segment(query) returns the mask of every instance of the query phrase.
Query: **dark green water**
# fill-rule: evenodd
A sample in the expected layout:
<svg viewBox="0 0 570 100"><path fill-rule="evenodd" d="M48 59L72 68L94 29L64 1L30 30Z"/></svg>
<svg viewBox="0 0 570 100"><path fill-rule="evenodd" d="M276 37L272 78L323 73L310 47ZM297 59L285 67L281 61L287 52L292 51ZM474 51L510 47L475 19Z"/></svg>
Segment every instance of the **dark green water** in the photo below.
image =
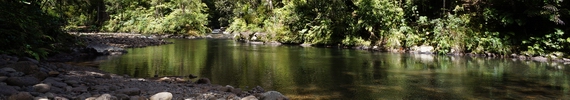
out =
<svg viewBox="0 0 570 100"><path fill-rule="evenodd" d="M193 40L169 39L176 44L142 48L128 49L129 53L121 56L110 57L100 62L100 69L118 74L125 74L136 77L150 77L156 74L161 76L182 75L192 74L211 79L213 84L230 85L248 90L255 86L261 86L268 90L274 90L279 91L292 99L384 99L388 100L403 99L550 99L569 99L570 81L568 65L553 63L541 63L530 61L520 61L509 59L495 59L443 56L383 53L344 49L289 46L277 46L253 45L235 42L231 40Z"/></svg>

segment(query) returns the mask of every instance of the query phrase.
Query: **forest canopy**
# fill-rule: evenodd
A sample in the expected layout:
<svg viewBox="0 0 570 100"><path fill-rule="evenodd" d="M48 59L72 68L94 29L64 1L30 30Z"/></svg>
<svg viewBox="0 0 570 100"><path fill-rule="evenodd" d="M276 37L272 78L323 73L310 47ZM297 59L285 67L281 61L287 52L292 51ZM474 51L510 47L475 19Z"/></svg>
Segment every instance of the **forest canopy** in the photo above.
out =
<svg viewBox="0 0 570 100"><path fill-rule="evenodd" d="M443 54L464 52L477 54L492 53L507 55L514 53L518 53L531 56L542 55L559 55L568 54L570 50L570 40L569 35L564 33L570 30L567 25L569 18L568 1L558 0L8 0L2 2L2 9L15 9L13 10L2 10L2 20L3 48L1 52L13 52L8 49L30 51L29 55L47 55L39 52L48 51L57 46L57 42L65 41L61 34L67 31L98 32L122 32L146 34L171 34L201 36L216 28L227 28L226 32L235 33L260 33L267 34L260 37L260 41L276 41L284 43L300 44L305 43L317 45L350 47L357 46L377 46L389 51L401 51L417 46L433 46L437 53ZM29 37L38 41L26 41ZM6 44L10 42L17 42L17 44Z"/></svg>

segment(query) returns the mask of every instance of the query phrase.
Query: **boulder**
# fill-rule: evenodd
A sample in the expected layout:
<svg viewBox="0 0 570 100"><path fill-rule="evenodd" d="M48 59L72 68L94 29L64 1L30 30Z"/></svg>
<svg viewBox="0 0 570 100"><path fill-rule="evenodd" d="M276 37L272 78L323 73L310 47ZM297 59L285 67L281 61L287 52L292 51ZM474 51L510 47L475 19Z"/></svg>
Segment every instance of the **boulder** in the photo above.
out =
<svg viewBox="0 0 570 100"><path fill-rule="evenodd" d="M40 83L40 80L34 77L26 76L22 77L11 77L6 80L6 81L8 85L17 86L30 86Z"/></svg>
<svg viewBox="0 0 570 100"><path fill-rule="evenodd" d="M162 92L158 93L150 97L150 100L172 100L173 96L171 93L167 92Z"/></svg>
<svg viewBox="0 0 570 100"><path fill-rule="evenodd" d="M33 87L36 92L44 93L49 91L51 87L49 84L45 84L41 83L43 84L37 84L33 86Z"/></svg>
<svg viewBox="0 0 570 100"><path fill-rule="evenodd" d="M126 94L130 96L139 95L141 92L142 91L138 88L127 88L125 89L121 89L116 91L119 93Z"/></svg>
<svg viewBox="0 0 570 100"><path fill-rule="evenodd" d="M288 98L283 95L279 92L275 91L269 91L267 92L266 92L262 94L261 93L260 99L263 100L288 100Z"/></svg>
<svg viewBox="0 0 570 100"><path fill-rule="evenodd" d="M198 79L195 83L196 84L211 84L209 79L207 78L202 78Z"/></svg>
<svg viewBox="0 0 570 100"><path fill-rule="evenodd" d="M18 91L12 87L10 86L4 85L0 85L0 95L10 96L10 95L18 93Z"/></svg>
<svg viewBox="0 0 570 100"><path fill-rule="evenodd" d="M26 92L19 92L19 93L11 95L8 99L9 100L33 100L34 98L30 93Z"/></svg>

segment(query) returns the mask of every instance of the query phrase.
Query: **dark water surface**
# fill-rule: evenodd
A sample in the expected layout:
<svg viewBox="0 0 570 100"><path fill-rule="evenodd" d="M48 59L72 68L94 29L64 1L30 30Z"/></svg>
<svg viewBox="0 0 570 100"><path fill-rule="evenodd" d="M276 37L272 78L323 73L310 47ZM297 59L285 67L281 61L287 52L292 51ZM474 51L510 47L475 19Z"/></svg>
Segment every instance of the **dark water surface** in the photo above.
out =
<svg viewBox="0 0 570 100"><path fill-rule="evenodd" d="M292 99L384 99L388 100L401 99L569 99L570 81L568 65L553 63L541 63L530 61L520 61L509 59L495 59L443 56L383 53L344 49L289 46L277 46L255 45L235 42L231 40L195 40L169 39L176 44L142 48L128 49L129 53L121 56L107 57L107 59L100 62L99 69L118 74L125 74L136 77L150 77L156 74L163 76L171 76L192 74L211 79L213 84L228 85L248 90L256 86L261 86L268 90L274 90L279 91Z"/></svg>

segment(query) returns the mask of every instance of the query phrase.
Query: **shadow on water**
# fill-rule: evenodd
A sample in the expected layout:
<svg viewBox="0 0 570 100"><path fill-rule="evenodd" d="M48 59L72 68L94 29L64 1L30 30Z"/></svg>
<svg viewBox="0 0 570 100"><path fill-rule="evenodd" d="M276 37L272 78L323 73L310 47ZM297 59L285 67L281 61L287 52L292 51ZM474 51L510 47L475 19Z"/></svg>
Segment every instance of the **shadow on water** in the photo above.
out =
<svg viewBox="0 0 570 100"><path fill-rule="evenodd" d="M171 39L176 44L142 48L128 49L129 53L121 56L108 57L103 60L98 60L100 69L118 74L125 74L137 77L150 77L156 74L160 76L181 76L192 74L210 78L214 84L229 85L247 90L260 85L267 90L274 90L279 91L293 99L383 99L387 100L400 99L561 99L568 98L569 84L568 65L553 63L541 63L508 59L497 59L411 54L395 54L331 48L321 48L290 46L272 46L238 43L231 40L193 40Z"/></svg>

